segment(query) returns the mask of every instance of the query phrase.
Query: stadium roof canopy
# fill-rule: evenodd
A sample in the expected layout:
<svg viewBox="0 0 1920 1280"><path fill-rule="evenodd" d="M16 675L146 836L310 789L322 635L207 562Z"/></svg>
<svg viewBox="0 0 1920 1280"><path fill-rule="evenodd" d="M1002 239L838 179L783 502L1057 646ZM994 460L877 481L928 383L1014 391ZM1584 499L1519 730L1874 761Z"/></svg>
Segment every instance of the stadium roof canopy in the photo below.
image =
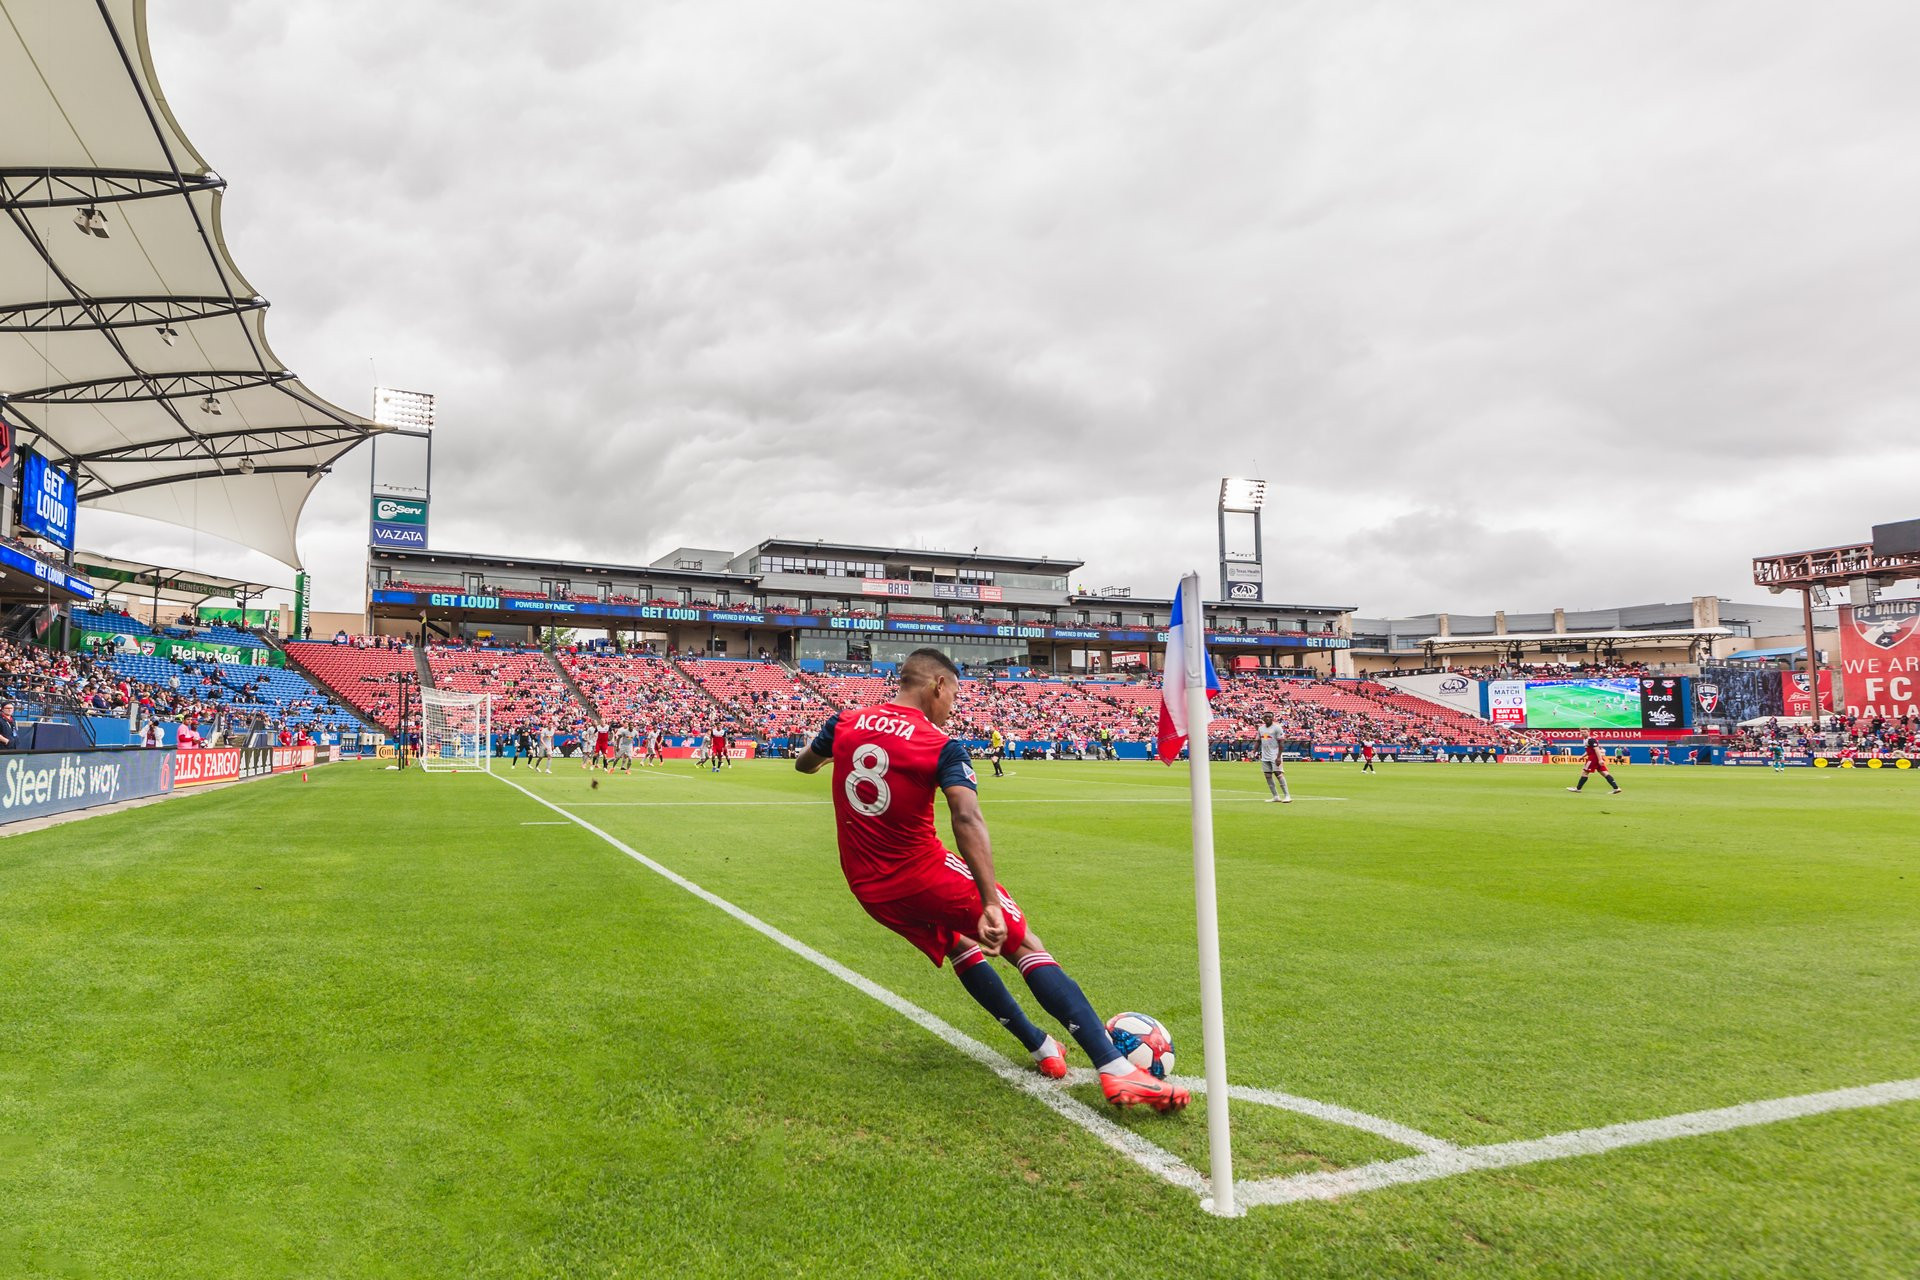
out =
<svg viewBox="0 0 1920 1280"><path fill-rule="evenodd" d="M1490 648L1516 645L1529 646L1544 643L1569 642L1594 642L1618 645L1633 643L1665 643L1724 638L1734 633L1727 627L1688 627L1663 629L1482 634L1461 636L1437 635L1427 637L1419 643L1438 649L1453 648Z"/></svg>
<svg viewBox="0 0 1920 1280"><path fill-rule="evenodd" d="M1765 660L1792 657L1796 658L1804 656L1806 652L1805 645L1744 650L1728 655L1729 660Z"/></svg>
<svg viewBox="0 0 1920 1280"><path fill-rule="evenodd" d="M188 605L196 605L210 599L252 600L277 587L190 569L171 568L84 552L76 553L74 569L88 580L100 596Z"/></svg>
<svg viewBox="0 0 1920 1280"><path fill-rule="evenodd" d="M6 0L0 38L0 200L9 226L0 229L0 414L38 451L74 471L80 503L193 528L255 549L297 568L296 528L305 499L328 466L378 428L370 420L331 405L303 386L270 349L262 327L266 304L232 262L221 232L222 180L185 138L157 87L147 39L145 0Z"/></svg>
<svg viewBox="0 0 1920 1280"><path fill-rule="evenodd" d="M812 557L855 556L891 563L949 567L1002 568L1043 572L1066 572L1083 567L1083 561L1025 556L1012 556L972 551L942 551L923 549L872 546L797 539L769 539L755 545L748 554Z"/></svg>

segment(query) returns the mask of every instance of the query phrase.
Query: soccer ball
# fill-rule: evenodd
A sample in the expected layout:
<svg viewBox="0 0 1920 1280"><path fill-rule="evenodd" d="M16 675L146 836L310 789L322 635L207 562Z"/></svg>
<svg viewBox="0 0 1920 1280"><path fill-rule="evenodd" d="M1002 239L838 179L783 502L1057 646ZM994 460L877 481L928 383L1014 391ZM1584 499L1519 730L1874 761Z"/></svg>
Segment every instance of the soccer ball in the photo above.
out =
<svg viewBox="0 0 1920 1280"><path fill-rule="evenodd" d="M1160 1022L1151 1016L1135 1012L1122 1012L1106 1022L1106 1029L1115 1046L1128 1062L1158 1078L1163 1078L1174 1072L1175 1050L1170 1034Z"/></svg>

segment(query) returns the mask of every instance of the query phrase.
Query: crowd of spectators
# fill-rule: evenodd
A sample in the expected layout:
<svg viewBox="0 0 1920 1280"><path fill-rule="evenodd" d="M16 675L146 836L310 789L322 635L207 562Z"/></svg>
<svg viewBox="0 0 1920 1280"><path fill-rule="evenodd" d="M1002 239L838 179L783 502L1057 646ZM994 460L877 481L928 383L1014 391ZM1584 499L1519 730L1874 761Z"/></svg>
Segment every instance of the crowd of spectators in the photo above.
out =
<svg viewBox="0 0 1920 1280"><path fill-rule="evenodd" d="M207 662L180 662L122 653L103 641L88 650L64 653L34 645L0 641L0 679L20 718L51 715L129 719L136 734L164 740L169 725L187 741L218 742L225 734L256 730L307 732L314 741L352 721L350 713L302 677L271 669Z"/></svg>
<svg viewBox="0 0 1920 1280"><path fill-rule="evenodd" d="M1778 743L1795 752L1829 751L1868 759L1878 756L1920 755L1920 716L1898 717L1855 717L1828 713L1816 723L1774 718L1763 723L1736 729L1726 740L1730 750L1765 750Z"/></svg>

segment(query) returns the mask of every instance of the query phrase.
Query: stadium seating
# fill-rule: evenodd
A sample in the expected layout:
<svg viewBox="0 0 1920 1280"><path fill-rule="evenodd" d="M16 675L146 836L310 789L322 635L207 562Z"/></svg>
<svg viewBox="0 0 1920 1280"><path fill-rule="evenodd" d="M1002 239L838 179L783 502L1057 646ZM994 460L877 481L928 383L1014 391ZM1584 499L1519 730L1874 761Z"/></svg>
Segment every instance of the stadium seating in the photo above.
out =
<svg viewBox="0 0 1920 1280"><path fill-rule="evenodd" d="M365 648L314 641L293 641L286 646L289 657L364 714L392 732L398 732L399 705L397 676L412 676L416 668L413 648Z"/></svg>
<svg viewBox="0 0 1920 1280"><path fill-rule="evenodd" d="M361 721L298 671L242 664L182 663L166 657L120 653L105 658L106 666L128 684L133 698L164 718L182 719L191 714L206 719L222 708L245 718L262 717L268 727L355 734L362 730Z"/></svg>
<svg viewBox="0 0 1920 1280"><path fill-rule="evenodd" d="M563 667L585 693L605 724L624 724L681 736L705 731L723 712L669 660L643 654L558 654Z"/></svg>
<svg viewBox="0 0 1920 1280"><path fill-rule="evenodd" d="M76 607L71 612L73 625L80 629L115 634L150 635L154 633L147 624L120 610L88 610Z"/></svg>
<svg viewBox="0 0 1920 1280"><path fill-rule="evenodd" d="M584 711L542 651L487 648L470 649L429 646L427 656L434 687L450 691L492 693L491 722L496 730L512 731L530 723L568 724L583 717Z"/></svg>
<svg viewBox="0 0 1920 1280"><path fill-rule="evenodd" d="M733 710L736 722L746 732L772 738L811 735L833 710L824 697L785 666L773 663L743 660L706 659L681 661L681 669L714 697Z"/></svg>

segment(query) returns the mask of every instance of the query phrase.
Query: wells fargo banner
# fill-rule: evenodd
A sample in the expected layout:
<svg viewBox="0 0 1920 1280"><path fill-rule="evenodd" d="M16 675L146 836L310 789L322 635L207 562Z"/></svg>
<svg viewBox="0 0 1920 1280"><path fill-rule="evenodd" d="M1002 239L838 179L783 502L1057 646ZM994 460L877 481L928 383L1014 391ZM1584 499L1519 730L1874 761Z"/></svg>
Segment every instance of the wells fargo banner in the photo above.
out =
<svg viewBox="0 0 1920 1280"><path fill-rule="evenodd" d="M1864 606L1843 606L1839 611L1840 646L1845 710L1849 716L1896 717L1920 715L1920 599L1884 601Z"/></svg>
<svg viewBox="0 0 1920 1280"><path fill-rule="evenodd" d="M308 768L316 764L319 758L315 748L308 745L300 747L233 747L186 749L177 752L174 786L185 787L232 781Z"/></svg>
<svg viewBox="0 0 1920 1280"><path fill-rule="evenodd" d="M182 749L177 752L174 783L176 788L239 780L241 775L243 750L237 747L221 748Z"/></svg>

